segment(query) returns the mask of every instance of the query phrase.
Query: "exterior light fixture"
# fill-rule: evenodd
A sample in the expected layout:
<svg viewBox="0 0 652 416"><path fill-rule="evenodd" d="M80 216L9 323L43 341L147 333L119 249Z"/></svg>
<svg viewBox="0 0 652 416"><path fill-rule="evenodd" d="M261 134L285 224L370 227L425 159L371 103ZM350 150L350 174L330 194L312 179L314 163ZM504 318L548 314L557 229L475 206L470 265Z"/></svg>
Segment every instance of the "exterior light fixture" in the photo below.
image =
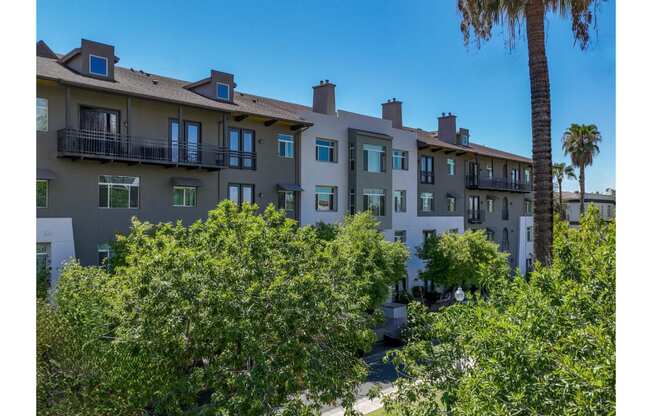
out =
<svg viewBox="0 0 652 416"><path fill-rule="evenodd" d="M459 302L463 302L465 298L465 294L462 288L460 287L458 287L454 293L454 298Z"/></svg>

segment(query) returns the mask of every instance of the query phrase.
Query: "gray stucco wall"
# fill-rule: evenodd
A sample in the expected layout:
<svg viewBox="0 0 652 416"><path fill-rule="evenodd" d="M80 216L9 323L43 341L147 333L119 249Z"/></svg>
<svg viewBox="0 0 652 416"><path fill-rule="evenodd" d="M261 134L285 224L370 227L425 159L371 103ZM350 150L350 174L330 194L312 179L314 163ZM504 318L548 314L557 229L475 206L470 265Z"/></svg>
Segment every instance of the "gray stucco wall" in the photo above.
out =
<svg viewBox="0 0 652 416"><path fill-rule="evenodd" d="M441 150L434 152L429 148L419 150L418 155L418 161L419 165L417 171L418 190L417 195L417 208L418 216L461 216L465 215L464 193L465 161L464 156L456 156L455 152L446 154ZM422 183L420 179L421 160L421 156L433 156L434 184ZM433 206L433 210L429 212L425 212L421 210L421 205L420 196L422 192L432 192L434 197ZM449 212L447 204L447 194L452 194L456 196L456 208L454 212ZM448 175L447 158L455 160L456 171L454 175Z"/></svg>

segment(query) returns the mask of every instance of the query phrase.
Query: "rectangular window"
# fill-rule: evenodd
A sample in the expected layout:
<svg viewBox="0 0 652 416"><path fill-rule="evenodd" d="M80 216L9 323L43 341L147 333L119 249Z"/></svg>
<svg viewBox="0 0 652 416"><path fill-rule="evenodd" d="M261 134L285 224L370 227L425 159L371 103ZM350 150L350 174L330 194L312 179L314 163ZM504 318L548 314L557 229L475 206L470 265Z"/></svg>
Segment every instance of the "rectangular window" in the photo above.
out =
<svg viewBox="0 0 652 416"><path fill-rule="evenodd" d="M190 187L174 186L173 189L173 206L178 207L196 207L197 203L197 187Z"/></svg>
<svg viewBox="0 0 652 416"><path fill-rule="evenodd" d="M495 235L494 231L490 229L485 229L487 240L492 241L494 241L495 237Z"/></svg>
<svg viewBox="0 0 652 416"><path fill-rule="evenodd" d="M528 199L527 198L524 202L525 215L529 216L532 215L532 211L533 207L532 201Z"/></svg>
<svg viewBox="0 0 652 416"><path fill-rule="evenodd" d="M487 164L486 168L487 172L487 177L488 179L492 179L493 177L493 166L491 164Z"/></svg>
<svg viewBox="0 0 652 416"><path fill-rule="evenodd" d="M447 197L447 206L448 212L455 212L456 210L456 198L454 197Z"/></svg>
<svg viewBox="0 0 652 416"><path fill-rule="evenodd" d="M408 152L399 150L393 150L392 158L393 166L393 170L408 170Z"/></svg>
<svg viewBox="0 0 652 416"><path fill-rule="evenodd" d="M531 226L530 226L526 228L526 240L527 242L531 242L533 239L533 230Z"/></svg>
<svg viewBox="0 0 652 416"><path fill-rule="evenodd" d="M200 161L201 126L201 124L197 122L188 121L184 121L185 129L185 143L184 148L182 153L184 161L192 162L196 162Z"/></svg>
<svg viewBox="0 0 652 416"><path fill-rule="evenodd" d="M216 85L216 97L221 100L229 101L230 99L230 86L227 84L219 82L217 82Z"/></svg>
<svg viewBox="0 0 652 416"><path fill-rule="evenodd" d="M424 244L427 240L427 239L431 237L436 235L436 230L423 230L423 238Z"/></svg>
<svg viewBox="0 0 652 416"><path fill-rule="evenodd" d="M447 171L449 176L454 176L455 174L455 160L450 158L448 159L447 160Z"/></svg>
<svg viewBox="0 0 652 416"><path fill-rule="evenodd" d="M421 211L425 212L429 212L433 210L433 193L429 192L424 192L420 194L421 207Z"/></svg>
<svg viewBox="0 0 652 416"><path fill-rule="evenodd" d="M365 211L370 210L374 216L385 216L385 191L382 189L363 189L363 210Z"/></svg>
<svg viewBox="0 0 652 416"><path fill-rule="evenodd" d="M493 213L494 211L494 199L491 198L487 198L486 202L487 204L487 210L489 213Z"/></svg>
<svg viewBox="0 0 652 416"><path fill-rule="evenodd" d="M336 194L337 188L332 186L316 186L315 191L315 209L318 211L337 211L336 200Z"/></svg>
<svg viewBox="0 0 652 416"><path fill-rule="evenodd" d="M48 100L44 98L40 98L36 97L36 123L37 131L44 132L48 132Z"/></svg>
<svg viewBox="0 0 652 416"><path fill-rule="evenodd" d="M105 57L98 56L90 54L89 57L89 73L95 75L106 77L108 76L108 59Z"/></svg>
<svg viewBox="0 0 652 416"><path fill-rule="evenodd" d="M394 212L406 212L406 191L404 190L397 190L393 192L394 200Z"/></svg>
<svg viewBox="0 0 652 416"><path fill-rule="evenodd" d="M363 144L364 158L364 170L370 172L375 172L377 173L385 171L385 147L377 145Z"/></svg>
<svg viewBox="0 0 652 416"><path fill-rule="evenodd" d="M526 184L530 184L531 180L531 172L529 168L525 168L523 171L524 175L524 183Z"/></svg>
<svg viewBox="0 0 652 416"><path fill-rule="evenodd" d="M294 158L294 137L290 135L279 134L277 137L278 143L278 152L279 156L286 158Z"/></svg>
<svg viewBox="0 0 652 416"><path fill-rule="evenodd" d="M48 202L48 186L49 184L47 180L37 180L36 204L38 208L47 208Z"/></svg>
<svg viewBox="0 0 652 416"><path fill-rule="evenodd" d="M278 205L279 209L285 210L287 216L294 216L295 206L295 193L291 191L279 191L279 203Z"/></svg>
<svg viewBox="0 0 652 416"><path fill-rule="evenodd" d="M42 270L48 270L50 267L50 261L51 243L36 243L36 258L37 272L40 272Z"/></svg>
<svg viewBox="0 0 652 416"><path fill-rule="evenodd" d="M98 265L106 267L107 265L108 260L111 258L112 254L112 250L110 244L106 243L102 243L104 244L98 244L97 248L98 258Z"/></svg>
<svg viewBox="0 0 652 416"><path fill-rule="evenodd" d="M176 162L180 161L179 160L180 132L179 123L177 119L169 119L168 127L169 141L170 148L171 150L170 155L171 161Z"/></svg>
<svg viewBox="0 0 652 416"><path fill-rule="evenodd" d="M316 138L316 161L332 162L336 162L336 141L324 139Z"/></svg>
<svg viewBox="0 0 652 416"><path fill-rule="evenodd" d="M397 242L406 243L406 231L404 230L396 230L394 234L394 242Z"/></svg>
<svg viewBox="0 0 652 416"><path fill-rule="evenodd" d="M139 177L103 175L99 177L99 208L130 208L134 209L139 207Z"/></svg>
<svg viewBox="0 0 652 416"><path fill-rule="evenodd" d="M245 202L252 204L254 203L254 196L253 185L249 184L229 184L229 188L228 196L231 201L239 205Z"/></svg>
<svg viewBox="0 0 652 416"><path fill-rule="evenodd" d="M229 131L229 150L230 154L229 159L229 167L245 169L255 169L255 131L247 129L231 128Z"/></svg>
<svg viewBox="0 0 652 416"><path fill-rule="evenodd" d="M421 156L420 161L420 182L426 184L434 184L434 160L432 156Z"/></svg>
<svg viewBox="0 0 652 416"><path fill-rule="evenodd" d="M481 222L480 205L480 196L469 196L468 201L468 213L467 217L469 221L477 223Z"/></svg>

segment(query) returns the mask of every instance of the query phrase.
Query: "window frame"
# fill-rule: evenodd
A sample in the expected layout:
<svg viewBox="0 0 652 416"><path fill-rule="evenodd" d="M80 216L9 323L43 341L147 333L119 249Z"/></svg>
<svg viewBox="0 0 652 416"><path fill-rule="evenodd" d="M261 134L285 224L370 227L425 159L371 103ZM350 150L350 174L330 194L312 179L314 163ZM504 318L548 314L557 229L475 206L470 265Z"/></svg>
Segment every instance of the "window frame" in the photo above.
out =
<svg viewBox="0 0 652 416"><path fill-rule="evenodd" d="M315 212L337 212L337 187L329 185L315 185ZM329 209L320 209L319 199L319 195L329 195ZM328 188L331 192L320 192L320 188L324 189Z"/></svg>
<svg viewBox="0 0 652 416"><path fill-rule="evenodd" d="M134 209L136 210L140 208L140 176L116 175L98 175L98 208L103 209ZM127 207L111 207L111 188L116 186L125 186L128 188L127 195L128 193ZM126 184L128 183L104 182L100 178L105 177L116 178L116 177L125 178L134 178L138 185ZM106 196L107 206L100 206L100 194L102 185L107 186L107 198ZM132 207L131 204L132 199L131 188L137 188L137 205Z"/></svg>
<svg viewBox="0 0 652 416"><path fill-rule="evenodd" d="M216 99L223 101L231 101L231 87L229 84L222 82L216 81L215 86L215 93ZM219 93L219 87L222 86L226 87L227 94L226 98L220 96Z"/></svg>
<svg viewBox="0 0 652 416"><path fill-rule="evenodd" d="M246 170L256 170L256 131L252 129L233 127L229 127L228 132L228 137L226 147L229 152L227 163L228 168L232 168ZM244 152L244 141L245 133L251 133L252 141L252 148L250 152ZM237 132L238 149L231 149L231 133ZM247 160L251 161L250 166L245 166L243 162ZM231 156L230 152L239 152L239 156ZM249 153L253 155L252 157L246 157L242 155L244 153ZM237 160L237 164L232 163L233 159Z"/></svg>
<svg viewBox="0 0 652 416"><path fill-rule="evenodd" d="M97 55L93 54L89 54L88 68L89 74L97 76L105 77L105 78L109 76L109 61L107 57ZM92 69L92 64L93 58L97 58L104 61L105 65L105 73L101 73L95 72Z"/></svg>
<svg viewBox="0 0 652 416"><path fill-rule="evenodd" d="M495 211L495 200L492 198L488 198L486 199L487 207L487 212L490 213L494 213Z"/></svg>
<svg viewBox="0 0 652 416"><path fill-rule="evenodd" d="M400 170L405 171L409 170L408 165L408 159L409 155L408 151L397 149L392 149L392 170ZM394 166L397 159L399 159L398 167Z"/></svg>
<svg viewBox="0 0 652 416"><path fill-rule="evenodd" d="M393 208L395 213L405 213L407 210L407 194L406 190L393 190ZM398 206L397 203L397 195L398 197Z"/></svg>
<svg viewBox="0 0 652 416"><path fill-rule="evenodd" d="M37 179L37 191L36 189L37 195L37 208L48 208L49 198L49 181L44 179ZM39 190L38 189L38 184L40 183L45 183L45 205L41 206L39 206L38 201L38 194Z"/></svg>
<svg viewBox="0 0 652 416"><path fill-rule="evenodd" d="M394 242L399 242L399 241L406 245L407 241L407 234L406 230L395 230L394 233ZM398 239L396 238L399 237Z"/></svg>
<svg viewBox="0 0 652 416"><path fill-rule="evenodd" d="M423 230L422 231L423 241L424 245L428 238L438 235L436 229L425 229Z"/></svg>
<svg viewBox="0 0 652 416"><path fill-rule="evenodd" d="M36 127L37 132L48 132L49 128L49 100L46 98L36 96ZM44 117L45 123L45 128L40 130L38 121L39 119L39 110L43 110L45 115ZM44 106L42 105L43 101L45 104Z"/></svg>
<svg viewBox="0 0 652 416"><path fill-rule="evenodd" d="M46 269L51 269L51 246L52 246L51 242L36 242L36 252L37 274L40 270L38 269L39 261L39 257L44 257L43 264ZM44 251L38 250L43 246Z"/></svg>
<svg viewBox="0 0 652 416"><path fill-rule="evenodd" d="M447 212L456 212L457 208L457 199L458 198L454 197L447 196ZM452 202L452 210L451 207L451 200Z"/></svg>
<svg viewBox="0 0 652 416"><path fill-rule="evenodd" d="M286 134L277 134L277 152L278 156L282 158L293 159L295 154L294 147L294 136ZM281 149L284 148L286 153L282 155ZM290 154L288 154L288 150L291 150Z"/></svg>
<svg viewBox="0 0 652 416"><path fill-rule="evenodd" d="M363 212L368 210L372 211L373 215L377 217L384 217L386 214L386 190L379 188L363 188ZM378 209L378 213L376 214L375 210L370 209L370 205L371 199L369 197L378 198L379 203Z"/></svg>
<svg viewBox="0 0 652 416"><path fill-rule="evenodd" d="M427 155L421 155L419 159L419 180L421 184L434 184L434 157ZM423 162L430 160L430 170L425 169L428 164Z"/></svg>
<svg viewBox="0 0 652 416"><path fill-rule="evenodd" d="M432 192L421 192L419 196L420 204L419 208L421 212L433 212L434 210L434 193ZM425 200L429 200L430 202L429 207L426 211L424 202ZM430 197L428 198L424 198L424 195L430 195Z"/></svg>
<svg viewBox="0 0 652 416"><path fill-rule="evenodd" d="M278 192L279 196L278 201L278 209L284 210L288 214L292 214L293 217L296 210L296 196L294 191L280 190ZM291 195L292 202L293 208L288 210L287 205L287 195Z"/></svg>
<svg viewBox="0 0 652 416"><path fill-rule="evenodd" d="M455 176L456 172L456 163L455 159L451 158L447 158L447 172L448 176ZM452 167L452 174L451 171L451 165Z"/></svg>
<svg viewBox="0 0 652 416"><path fill-rule="evenodd" d="M103 243L97 245L97 257L98 263L97 261L98 266L103 267L107 266L105 265L107 264L102 264L105 259L108 263L108 261L112 256L113 255L113 251L111 246L110 243ZM106 255L101 261L100 257L100 253L106 253Z"/></svg>
<svg viewBox="0 0 652 416"><path fill-rule="evenodd" d="M337 163L337 140L328 139L317 137L315 140L315 160L319 162L333 163ZM319 151L321 147L327 149L328 155L328 160L324 160L319 158L320 153ZM320 144L319 141L327 143L328 144Z"/></svg>
<svg viewBox="0 0 652 416"><path fill-rule="evenodd" d="M227 199L228 199L240 206L242 206L243 202L243 188L251 188L251 194L252 198L251 201L246 201L251 205L255 204L256 197L255 194L255 185L247 183L227 183ZM236 187L238 190L238 201L232 201L230 197L232 187Z"/></svg>
<svg viewBox="0 0 652 416"><path fill-rule="evenodd" d="M526 229L526 241L528 242L532 242L533 240L533 227L531 226L527 226Z"/></svg>
<svg viewBox="0 0 652 416"><path fill-rule="evenodd" d="M173 186L173 199L172 203L173 207L186 208L196 208L198 204L198 188L195 186ZM183 191L183 195L182 199L183 201L182 205L176 204L175 199L175 193L178 189ZM194 205L187 204L187 199L188 201L187 195L188 195L187 191L194 191Z"/></svg>
<svg viewBox="0 0 652 416"><path fill-rule="evenodd" d="M370 173L382 173L386 172L386 152L387 154L386 146L382 145L378 145L369 143L363 143L363 170ZM377 154L379 159L379 170L369 170L369 166L370 156L371 153ZM374 148L379 148L382 150L372 149Z"/></svg>

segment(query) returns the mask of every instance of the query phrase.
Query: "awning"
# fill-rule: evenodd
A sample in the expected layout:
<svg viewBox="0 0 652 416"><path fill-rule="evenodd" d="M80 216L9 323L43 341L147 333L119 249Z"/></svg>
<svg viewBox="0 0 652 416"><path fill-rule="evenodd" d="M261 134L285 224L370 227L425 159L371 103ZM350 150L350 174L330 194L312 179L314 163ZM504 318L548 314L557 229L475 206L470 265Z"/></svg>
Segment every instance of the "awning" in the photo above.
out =
<svg viewBox="0 0 652 416"><path fill-rule="evenodd" d="M449 192L446 195L447 197L452 198L458 198L458 197L455 193Z"/></svg>
<svg viewBox="0 0 652 416"><path fill-rule="evenodd" d="M56 174L52 171L47 169L37 169L37 179L50 180L52 180L56 178Z"/></svg>
<svg viewBox="0 0 652 416"><path fill-rule="evenodd" d="M300 185L296 184L278 184L277 187L278 189L283 191L298 192L302 192L303 190Z"/></svg>
<svg viewBox="0 0 652 416"><path fill-rule="evenodd" d="M171 178L171 180L172 186L181 186L194 187L198 187L202 185L201 180L194 178L176 177Z"/></svg>

